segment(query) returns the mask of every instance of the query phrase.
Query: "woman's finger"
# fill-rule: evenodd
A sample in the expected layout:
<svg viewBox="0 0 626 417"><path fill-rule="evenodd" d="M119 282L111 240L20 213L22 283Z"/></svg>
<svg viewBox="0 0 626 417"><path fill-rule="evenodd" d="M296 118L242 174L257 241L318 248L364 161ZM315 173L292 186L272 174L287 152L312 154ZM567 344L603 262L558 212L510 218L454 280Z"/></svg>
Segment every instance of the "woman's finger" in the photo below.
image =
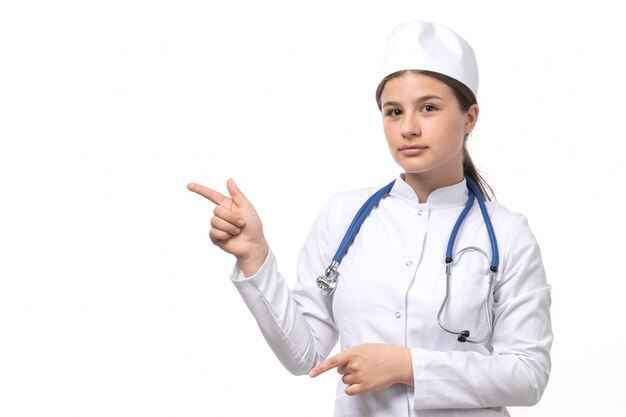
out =
<svg viewBox="0 0 626 417"><path fill-rule="evenodd" d="M365 390L361 384L356 383L354 384L348 385L345 390L346 395L351 396L357 395L363 392L365 392Z"/></svg>
<svg viewBox="0 0 626 417"><path fill-rule="evenodd" d="M213 228L209 231L209 237L213 244L218 244L219 242L223 242L228 240L232 238L234 236L226 232Z"/></svg>
<svg viewBox="0 0 626 417"><path fill-rule="evenodd" d="M333 368L344 366L347 364L350 358L350 350L347 350L327 359L316 366L309 372L309 377L315 377Z"/></svg>
<svg viewBox="0 0 626 417"><path fill-rule="evenodd" d="M358 382L357 378L353 375L355 374L346 374L342 376L342 382L346 385L352 385Z"/></svg>
<svg viewBox="0 0 626 417"><path fill-rule="evenodd" d="M227 188L230 195L233 201L240 207L251 206L251 204L235 183L233 179L229 179L227 182Z"/></svg>
<svg viewBox="0 0 626 417"><path fill-rule="evenodd" d="M237 235L241 233L241 229L237 226L232 224L225 220L219 217L215 216L211 219L210 223L213 228L227 233L233 236Z"/></svg>
<svg viewBox="0 0 626 417"><path fill-rule="evenodd" d="M225 207L221 206L216 206L213 212L215 216L219 217L229 223L238 227L242 227L245 225L245 221L236 214L231 210Z"/></svg>
<svg viewBox="0 0 626 417"><path fill-rule="evenodd" d="M196 193L206 198L215 204L218 205L222 204L225 200L229 200L229 198L214 190L208 187L199 184L191 183L187 185L188 190Z"/></svg>

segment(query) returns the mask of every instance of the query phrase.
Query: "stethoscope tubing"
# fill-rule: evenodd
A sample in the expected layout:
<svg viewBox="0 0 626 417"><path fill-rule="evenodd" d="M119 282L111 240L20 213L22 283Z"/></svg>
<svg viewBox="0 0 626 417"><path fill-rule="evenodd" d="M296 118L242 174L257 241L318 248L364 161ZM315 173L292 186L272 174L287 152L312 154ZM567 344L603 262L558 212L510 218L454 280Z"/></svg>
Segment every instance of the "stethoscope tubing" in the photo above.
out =
<svg viewBox="0 0 626 417"><path fill-rule="evenodd" d="M437 315L437 320L440 326L444 331L456 335L459 342L482 343L490 337L493 329L491 312L489 306L489 301L492 296L491 292L499 264L499 254L496 236L485 204L484 197L476 185L470 178L465 177L469 193L468 200L465 206L454 225L447 245L445 261L446 267L446 294ZM486 318L487 316L488 331L486 336L480 339L470 338L470 330L457 331L448 329L441 319L442 314L446 307L450 291L451 269L454 262L453 255L454 246L460 227L474 204L474 200L477 200L489 238L492 252L488 293L484 303ZM357 235L362 225L371 212L391 190L395 183L395 179L368 198L358 211L349 226L330 264L325 271L324 275L318 277L316 281L318 286L327 294L331 294L335 289L338 275L337 270L340 264ZM464 251L474 248L487 257L486 253L482 249L475 247L463 248L456 254L460 257Z"/></svg>
<svg viewBox="0 0 626 417"><path fill-rule="evenodd" d="M489 283L486 296L483 305L488 328L485 336L479 339L470 337L470 330L450 330L443 321L441 317L448 304L448 300L450 295L451 279L452 274L451 269L453 262L451 262L446 264L446 291L445 296L440 306L437 316L437 320L440 328L449 333L457 336L457 340L460 342L466 342L474 344L480 344L486 341L491 335L493 331L493 324L492 315L490 309L490 301L492 297L492 290L495 279L495 271L490 271ZM489 257L486 252L480 248L475 246L469 246L459 251L456 255L457 261L467 250L473 250L477 251L487 258Z"/></svg>
<svg viewBox="0 0 626 417"><path fill-rule="evenodd" d="M390 183L373 194L361 207L352 221L332 260L338 265L346 254L348 249L354 240L363 223L375 206L377 206L384 196L389 193L395 184L395 180Z"/></svg>
<svg viewBox="0 0 626 417"><path fill-rule="evenodd" d="M486 207L484 199L480 191L474 182L470 179L466 177L466 181L470 190L477 196L481 196L477 198L478 204L483 217L488 234L491 245L492 253L492 260L490 269L493 273L497 272L499 263L499 251L496 237L491 220Z"/></svg>

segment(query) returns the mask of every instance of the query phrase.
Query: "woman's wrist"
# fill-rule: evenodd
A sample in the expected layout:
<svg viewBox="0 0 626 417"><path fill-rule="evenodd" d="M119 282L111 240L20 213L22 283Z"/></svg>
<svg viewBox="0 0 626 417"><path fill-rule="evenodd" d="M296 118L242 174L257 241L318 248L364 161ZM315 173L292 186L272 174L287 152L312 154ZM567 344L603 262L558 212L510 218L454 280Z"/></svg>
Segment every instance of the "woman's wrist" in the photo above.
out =
<svg viewBox="0 0 626 417"><path fill-rule="evenodd" d="M411 349L407 348L403 348L402 353L403 357L401 369L403 370L400 383L410 386L414 386L414 378Z"/></svg>
<svg viewBox="0 0 626 417"><path fill-rule="evenodd" d="M264 240L258 247L251 250L250 253L245 256L243 256L236 259L243 273L246 278L250 277L256 274L261 267L265 261L269 252L269 245Z"/></svg>

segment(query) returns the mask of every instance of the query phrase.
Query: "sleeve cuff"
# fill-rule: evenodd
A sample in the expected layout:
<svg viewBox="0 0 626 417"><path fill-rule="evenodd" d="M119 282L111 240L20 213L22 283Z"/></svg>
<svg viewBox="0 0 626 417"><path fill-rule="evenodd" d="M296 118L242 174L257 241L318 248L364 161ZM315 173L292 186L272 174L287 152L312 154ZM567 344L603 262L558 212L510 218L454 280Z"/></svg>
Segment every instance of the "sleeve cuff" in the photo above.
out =
<svg viewBox="0 0 626 417"><path fill-rule="evenodd" d="M236 262L232 270L230 277L233 282L238 282L252 280L257 280L267 275L268 266L274 258L274 255L270 249L263 263L257 272L249 277L245 276L238 262Z"/></svg>

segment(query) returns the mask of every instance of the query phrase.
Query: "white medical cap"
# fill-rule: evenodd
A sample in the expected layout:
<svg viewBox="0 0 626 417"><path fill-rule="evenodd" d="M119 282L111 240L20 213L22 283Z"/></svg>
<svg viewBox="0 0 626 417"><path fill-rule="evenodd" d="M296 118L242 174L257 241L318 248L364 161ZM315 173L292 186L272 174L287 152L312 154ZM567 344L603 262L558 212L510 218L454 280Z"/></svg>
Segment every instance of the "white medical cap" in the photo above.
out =
<svg viewBox="0 0 626 417"><path fill-rule="evenodd" d="M460 81L465 85L477 96L479 79L477 64L473 50L467 42L452 30L431 22L413 21L396 26L387 41L384 56L380 80L396 72L406 70L424 70L440 73Z"/></svg>

